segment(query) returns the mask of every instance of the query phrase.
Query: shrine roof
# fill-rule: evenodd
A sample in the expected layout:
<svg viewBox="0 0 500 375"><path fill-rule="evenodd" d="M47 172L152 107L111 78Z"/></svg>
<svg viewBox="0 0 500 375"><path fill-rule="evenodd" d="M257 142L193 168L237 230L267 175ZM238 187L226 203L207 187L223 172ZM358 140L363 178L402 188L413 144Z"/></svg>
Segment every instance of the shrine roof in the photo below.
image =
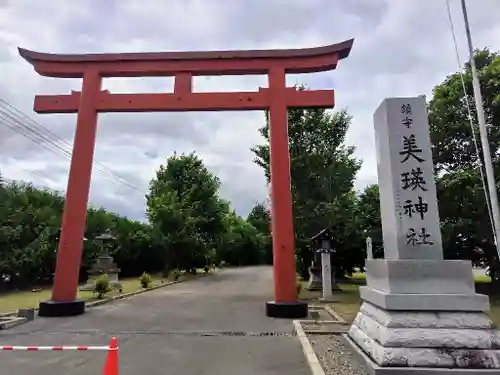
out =
<svg viewBox="0 0 500 375"><path fill-rule="evenodd" d="M340 43L324 46L311 48L293 49L246 50L210 51L168 52L127 53L85 54L60 54L42 53L28 50L22 48L18 48L20 55L27 61L32 64L37 62L54 63L103 62L122 62L159 61L216 60L241 59L283 59L306 58L318 57L328 55L337 55L339 59L347 58L354 42L354 38Z"/></svg>

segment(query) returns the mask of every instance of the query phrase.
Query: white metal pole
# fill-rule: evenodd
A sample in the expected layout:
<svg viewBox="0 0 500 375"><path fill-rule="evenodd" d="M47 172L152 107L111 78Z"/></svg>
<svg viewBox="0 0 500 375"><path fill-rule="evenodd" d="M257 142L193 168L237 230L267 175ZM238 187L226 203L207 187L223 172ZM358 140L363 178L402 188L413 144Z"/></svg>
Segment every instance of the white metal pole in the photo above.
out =
<svg viewBox="0 0 500 375"><path fill-rule="evenodd" d="M474 57L474 51L468 17L466 4L465 0L461 0L462 9L464 18L466 35L467 37L471 68L472 73L474 97L477 114L484 161L486 175L488 186L493 219L495 232L495 243L498 255L500 260L500 244L498 240L500 237L500 213L496 186L488 138L481 90Z"/></svg>

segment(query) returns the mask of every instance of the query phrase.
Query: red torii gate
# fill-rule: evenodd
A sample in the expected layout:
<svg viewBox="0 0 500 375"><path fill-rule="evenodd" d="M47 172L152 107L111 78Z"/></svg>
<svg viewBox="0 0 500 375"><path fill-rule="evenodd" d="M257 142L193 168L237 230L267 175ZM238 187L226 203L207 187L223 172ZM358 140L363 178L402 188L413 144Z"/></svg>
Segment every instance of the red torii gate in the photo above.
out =
<svg viewBox="0 0 500 375"><path fill-rule="evenodd" d="M65 78L83 78L82 92L73 92L69 95L35 95L34 110L38 113L77 113L77 123L67 189L52 295L52 300L40 302L39 316L65 316L82 314L85 310L85 302L76 298L94 151L98 112L158 112L181 111L270 110L270 131L272 207L272 226L274 269L274 300L266 303L267 316L297 318L307 316L307 304L297 300L295 282L294 236L290 184L290 164L288 146L287 109L293 107L334 107L334 94L332 90L299 91L294 88L287 88L285 78L287 73L309 73L335 69L339 60L348 57L354 40L352 39L341 43L317 48L280 50L139 53L66 55L39 53L19 48L19 53L42 76ZM247 75L267 74L270 88L261 88L256 92L198 93L192 91L192 76ZM106 90L101 90L102 77L142 77L147 76L174 76L174 93L146 94L113 94Z"/></svg>

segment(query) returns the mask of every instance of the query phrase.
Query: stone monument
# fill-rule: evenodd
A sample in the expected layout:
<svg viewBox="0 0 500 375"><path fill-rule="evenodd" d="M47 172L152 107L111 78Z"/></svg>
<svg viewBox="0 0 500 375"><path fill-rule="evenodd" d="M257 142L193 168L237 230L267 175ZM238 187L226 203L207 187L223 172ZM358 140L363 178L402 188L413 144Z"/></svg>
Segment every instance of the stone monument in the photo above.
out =
<svg viewBox="0 0 500 375"><path fill-rule="evenodd" d="M331 258L331 253L334 251L331 247L331 231L328 229L323 229L318 233L311 238L311 241L313 241L313 246L315 255L320 253L321 265L321 284L322 296L321 300L326 301L332 301L333 297L332 293L334 280L335 275L332 275Z"/></svg>
<svg viewBox="0 0 500 375"><path fill-rule="evenodd" d="M107 245L116 239L108 230L94 239L100 241L103 252L103 254L97 258L95 263L94 263L89 271L87 271L88 275L88 281L79 289L82 291L90 291L94 290L95 282L98 277L103 274L107 274L110 288L117 289L121 289L122 285L119 281L118 277L120 270L117 266L112 257L108 255Z"/></svg>
<svg viewBox="0 0 500 375"><path fill-rule="evenodd" d="M314 259L311 263L311 265L308 270L309 272L309 280L306 289L310 291L317 291L322 290L321 266L321 261L319 260ZM314 255L316 259L316 252Z"/></svg>
<svg viewBox="0 0 500 375"><path fill-rule="evenodd" d="M97 278L103 274L107 274L110 288L119 289L123 286L120 284L118 277L120 270L114 262L112 257L106 254L103 254L97 258L95 263L92 265L91 269L87 271L88 275L88 279L86 283L79 289L82 291L90 291L94 290L95 282Z"/></svg>
<svg viewBox="0 0 500 375"><path fill-rule="evenodd" d="M372 239L371 237L367 237L366 240L366 248L367 258L365 258L369 260L373 259L373 252Z"/></svg>
<svg viewBox="0 0 500 375"><path fill-rule="evenodd" d="M360 288L360 295L363 302L358 314L345 338L362 360L370 374L451 374L455 375L472 374L500 374L500 335L485 312L490 309L488 296L476 294L471 262L463 260L443 260L443 254L425 97L385 99L374 114L379 186L385 259L370 259L366 261L367 286Z"/></svg>
<svg viewBox="0 0 500 375"><path fill-rule="evenodd" d="M313 255L313 259L309 268L308 267L309 275L309 279L308 284L306 289L312 291L317 291L322 290L322 282L321 273L322 271L320 254L316 252L314 248L312 250Z"/></svg>
<svg viewBox="0 0 500 375"><path fill-rule="evenodd" d="M324 272L329 272L330 274L330 287L331 291L339 291L340 289L336 281L336 274L335 270L331 265L331 258L330 254L333 252L331 248L330 240L331 232L326 227L309 239L312 243L311 250L313 255L313 259L309 268L308 267L309 275L309 280L306 289L310 291L320 291L324 290L324 283L323 278ZM326 266L327 270L325 270L325 261L330 262ZM328 255L323 255L324 251L328 252Z"/></svg>

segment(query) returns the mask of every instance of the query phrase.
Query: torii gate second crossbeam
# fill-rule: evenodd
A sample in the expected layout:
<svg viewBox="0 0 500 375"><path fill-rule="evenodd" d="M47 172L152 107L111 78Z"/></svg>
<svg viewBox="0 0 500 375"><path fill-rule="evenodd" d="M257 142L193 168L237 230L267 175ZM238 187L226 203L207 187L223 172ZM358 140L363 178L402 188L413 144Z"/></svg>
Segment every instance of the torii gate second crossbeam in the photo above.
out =
<svg viewBox="0 0 500 375"><path fill-rule="evenodd" d="M52 295L51 300L40 302L39 316L65 316L82 314L85 310L84 301L77 299L77 291L95 142L98 112L158 112L183 111L270 110L270 159L272 198L272 224L274 271L274 300L266 303L266 314L271 317L301 318L307 316L307 304L297 300L294 248L294 236L292 210L287 115L288 108L307 107L334 107L334 95L332 90L309 90L299 91L294 88L286 88L286 73L309 73L335 69L339 60L349 55L354 40L349 40L341 43L317 48L282 50L184 52L67 55L38 53L19 48L19 53L41 76L84 79L81 92L73 92L69 95L36 95L34 109L38 113L77 113L77 123L67 189ZM255 92L198 93L192 90L192 76L235 75L245 75L264 74L268 76L269 88L261 88ZM147 76L174 76L174 93L114 94L101 89L102 79L108 77L142 77Z"/></svg>

